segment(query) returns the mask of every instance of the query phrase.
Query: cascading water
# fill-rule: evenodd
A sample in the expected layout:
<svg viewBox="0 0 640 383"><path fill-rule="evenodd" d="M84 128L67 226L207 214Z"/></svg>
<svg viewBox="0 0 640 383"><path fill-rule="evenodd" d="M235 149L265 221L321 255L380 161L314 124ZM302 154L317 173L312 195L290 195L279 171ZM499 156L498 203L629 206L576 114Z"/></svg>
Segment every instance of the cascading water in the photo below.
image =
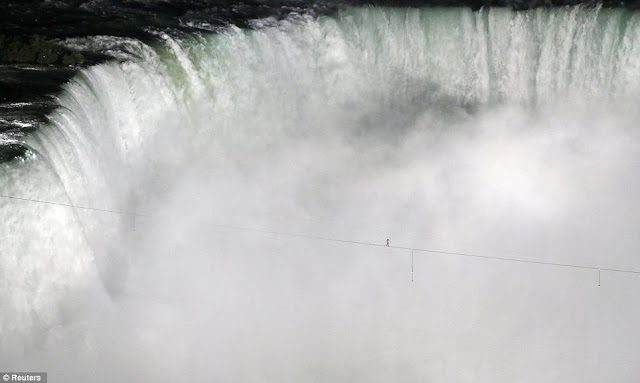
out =
<svg viewBox="0 0 640 383"><path fill-rule="evenodd" d="M253 31L230 28L216 35L162 35L154 46L116 38L129 59L88 68L66 85L50 123L27 139L33 154L23 161L1 165L0 194L112 211L100 211L1 198L0 255L0 358L18 369L48 370L51 381L175 381L188 378L222 381L577 381L628 381L640 373L639 334L636 330L638 277L607 275L606 286L595 287L592 274L580 271L423 256L416 261L416 283L409 282L407 251L318 242L232 228L239 227L382 243L390 235L394 244L503 256L514 253L525 259L638 269L637 205L639 142L637 97L640 93L640 13L579 7L518 12L502 10L350 8L333 17L292 16L285 21L258 20ZM104 37L81 43L111 44Z"/></svg>

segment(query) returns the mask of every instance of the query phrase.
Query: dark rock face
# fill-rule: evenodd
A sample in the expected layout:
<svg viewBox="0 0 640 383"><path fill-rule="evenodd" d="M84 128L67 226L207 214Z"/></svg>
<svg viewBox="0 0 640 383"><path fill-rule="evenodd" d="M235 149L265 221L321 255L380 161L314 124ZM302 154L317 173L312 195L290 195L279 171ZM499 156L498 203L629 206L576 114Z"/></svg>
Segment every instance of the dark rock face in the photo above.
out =
<svg viewBox="0 0 640 383"><path fill-rule="evenodd" d="M52 95L58 93L62 84L69 80L76 72L75 68L63 66L47 65L15 64L17 65L0 65L0 118L0 132L8 129L3 129L3 122L14 120L21 116L35 118L41 115L54 106ZM37 92L32 91L37 88Z"/></svg>
<svg viewBox="0 0 640 383"><path fill-rule="evenodd" d="M10 36L0 35L0 46L3 50L0 50L0 62L5 63L23 63L45 65L70 66L83 64L85 60L84 56L79 52L69 50L40 35L28 35Z"/></svg>
<svg viewBox="0 0 640 383"><path fill-rule="evenodd" d="M27 150L27 148L21 144L17 143L9 143L0 146L0 162L4 162L8 161L24 156Z"/></svg>
<svg viewBox="0 0 640 383"><path fill-rule="evenodd" d="M76 72L74 68L58 65L11 64L13 65L0 65L0 162L8 161L24 155L27 149L24 145L18 143L23 136L33 130L39 125L46 121L46 114L56 106L54 100L53 95L59 92L62 85L70 79Z"/></svg>
<svg viewBox="0 0 640 383"><path fill-rule="evenodd" d="M14 142L46 119L46 115L54 107L53 96L81 67L98 63L110 58L101 52L76 51L59 44L65 38L98 35L133 37L146 41L156 38L148 29L187 31L201 30L214 31L231 24L244 28L251 28L250 20L268 17L283 18L292 13L329 14L347 5L409 6L413 7L436 6L463 6L475 9L488 6L510 7L518 11L543 6L557 6L583 3L598 4L592 1L574 0L247 0L240 1L223 0L3 0L0 4L0 163L24 155L24 147ZM640 0L603 0L598 2L606 6L623 6L637 8Z"/></svg>

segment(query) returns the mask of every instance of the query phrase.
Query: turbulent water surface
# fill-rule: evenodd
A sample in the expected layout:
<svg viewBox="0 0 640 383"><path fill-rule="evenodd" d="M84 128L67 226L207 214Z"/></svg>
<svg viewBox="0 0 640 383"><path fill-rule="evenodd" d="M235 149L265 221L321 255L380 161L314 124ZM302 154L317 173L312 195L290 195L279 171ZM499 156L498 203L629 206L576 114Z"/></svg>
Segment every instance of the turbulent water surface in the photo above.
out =
<svg viewBox="0 0 640 383"><path fill-rule="evenodd" d="M639 278L636 274L603 272L599 283L597 271L416 253L413 268L409 251L269 233L291 233L381 244L389 237L392 245L629 270L640 270L638 226L640 53L640 13L580 7L529 11L377 8L349 8L332 17L291 16L285 20L261 19L249 31L231 27L217 34L158 33L159 42L148 46L134 39L101 37L65 43L119 47L124 60L86 68L65 86L49 124L26 138L32 150L25 159L0 165L0 195L79 206L73 207L2 198L0 202L0 361L16 370L48 370L50 381L238 381L631 382L640 375Z"/></svg>

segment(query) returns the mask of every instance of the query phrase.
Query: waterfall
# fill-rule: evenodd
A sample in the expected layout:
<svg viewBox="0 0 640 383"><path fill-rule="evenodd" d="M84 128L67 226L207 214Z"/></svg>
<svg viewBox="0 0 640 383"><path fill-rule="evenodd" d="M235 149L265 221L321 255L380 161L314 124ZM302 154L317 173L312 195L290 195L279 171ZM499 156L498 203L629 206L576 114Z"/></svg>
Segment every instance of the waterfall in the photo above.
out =
<svg viewBox="0 0 640 383"><path fill-rule="evenodd" d="M65 85L47 125L26 138L31 151L25 159L0 165L0 194L28 200L0 199L0 277L0 356L18 366L45 366L53 376L77 382L100 370L98 381L114 379L124 370L132 381L175 381L185 376L223 381L336 381L410 381L500 381L526 376L523 381L590 381L596 371L618 382L639 374L637 362L616 370L616 354L638 361L636 321L640 308L628 289L638 288L638 279L608 275L610 301L586 273L426 256L416 262L417 283L407 283L407 253L268 235L269 231L369 242L391 238L393 244L496 255L514 254L530 260L639 269L636 203L639 173L640 15L627 10L580 6L515 12L507 9L405 8L353 7L331 16L292 15L285 20L257 19L252 30L230 27L214 35L160 31L154 44L114 37L90 38L83 43L124 45L123 59L87 68ZM630 315L615 315L626 304ZM84 366L66 365L79 357Z"/></svg>

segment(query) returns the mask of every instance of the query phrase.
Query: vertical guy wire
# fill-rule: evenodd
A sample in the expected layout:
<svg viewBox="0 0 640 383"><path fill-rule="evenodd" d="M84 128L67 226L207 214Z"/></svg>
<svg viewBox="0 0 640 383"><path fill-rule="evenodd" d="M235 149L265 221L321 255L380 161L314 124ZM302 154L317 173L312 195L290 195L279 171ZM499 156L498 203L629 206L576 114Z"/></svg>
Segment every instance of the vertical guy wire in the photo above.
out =
<svg viewBox="0 0 640 383"><path fill-rule="evenodd" d="M598 268L598 286L601 286L601 270L602 269Z"/></svg>
<svg viewBox="0 0 640 383"><path fill-rule="evenodd" d="M411 281L414 282L414 251L415 250L411 249Z"/></svg>

